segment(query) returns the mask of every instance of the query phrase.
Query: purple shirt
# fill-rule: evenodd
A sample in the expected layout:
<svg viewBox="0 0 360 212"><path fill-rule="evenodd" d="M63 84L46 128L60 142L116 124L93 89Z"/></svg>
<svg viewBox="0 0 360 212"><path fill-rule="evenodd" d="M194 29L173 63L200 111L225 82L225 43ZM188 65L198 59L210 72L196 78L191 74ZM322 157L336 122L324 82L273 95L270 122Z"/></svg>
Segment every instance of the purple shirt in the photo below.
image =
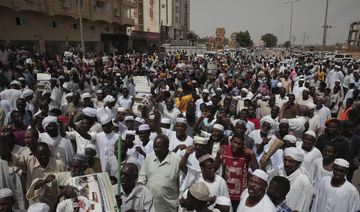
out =
<svg viewBox="0 0 360 212"><path fill-rule="evenodd" d="M13 128L13 133L15 137L15 142L13 143L20 145L20 146L24 146L26 145L24 139L24 135L28 127L28 125L23 125L19 128L15 128L15 125Z"/></svg>

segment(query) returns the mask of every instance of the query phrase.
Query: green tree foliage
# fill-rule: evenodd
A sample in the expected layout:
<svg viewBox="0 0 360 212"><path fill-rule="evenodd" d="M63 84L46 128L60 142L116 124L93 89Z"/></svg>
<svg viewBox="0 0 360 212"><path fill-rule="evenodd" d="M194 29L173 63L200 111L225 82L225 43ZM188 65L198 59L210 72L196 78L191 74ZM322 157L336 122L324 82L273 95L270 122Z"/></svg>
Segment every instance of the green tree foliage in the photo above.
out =
<svg viewBox="0 0 360 212"><path fill-rule="evenodd" d="M266 43L266 47L275 47L277 44L277 37L271 33L268 33L266 34L261 37L261 41L262 40Z"/></svg>
<svg viewBox="0 0 360 212"><path fill-rule="evenodd" d="M189 31L188 35L188 39L190 40L194 40L195 41L199 39L199 36L193 31Z"/></svg>
<svg viewBox="0 0 360 212"><path fill-rule="evenodd" d="M286 41L283 45L283 47L288 48L290 47L290 41Z"/></svg>
<svg viewBox="0 0 360 212"><path fill-rule="evenodd" d="M236 40L242 48L243 47L249 47L253 45L253 41L251 39L250 33L247 31L244 32L240 31L239 33L236 33Z"/></svg>

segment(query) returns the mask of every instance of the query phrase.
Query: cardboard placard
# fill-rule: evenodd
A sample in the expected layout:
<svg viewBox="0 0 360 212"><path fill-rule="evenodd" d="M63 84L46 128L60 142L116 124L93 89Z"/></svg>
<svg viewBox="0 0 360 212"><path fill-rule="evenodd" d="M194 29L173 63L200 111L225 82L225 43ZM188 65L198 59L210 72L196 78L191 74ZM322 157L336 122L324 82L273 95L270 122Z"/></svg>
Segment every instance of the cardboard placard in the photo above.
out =
<svg viewBox="0 0 360 212"><path fill-rule="evenodd" d="M37 87L38 91L50 90L51 89L50 78L51 80L51 75L49 74L41 73L37 73Z"/></svg>

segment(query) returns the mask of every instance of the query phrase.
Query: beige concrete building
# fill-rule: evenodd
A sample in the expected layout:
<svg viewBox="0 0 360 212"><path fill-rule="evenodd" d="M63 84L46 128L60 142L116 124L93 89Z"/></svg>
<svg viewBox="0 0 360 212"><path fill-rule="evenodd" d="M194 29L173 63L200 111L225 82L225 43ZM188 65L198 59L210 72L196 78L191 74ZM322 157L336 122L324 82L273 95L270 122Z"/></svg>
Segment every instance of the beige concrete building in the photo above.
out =
<svg viewBox="0 0 360 212"><path fill-rule="evenodd" d="M187 33L189 32L190 24L190 0L138 0L138 5L137 10L134 12L135 16L135 25L134 30L138 31L142 31L156 33L163 33L165 41L180 40L187 39Z"/></svg>
<svg viewBox="0 0 360 212"><path fill-rule="evenodd" d="M358 21L350 24L349 34L348 37L348 41L349 47L360 47L360 21Z"/></svg>
<svg viewBox="0 0 360 212"><path fill-rule="evenodd" d="M136 0L0 0L0 24L3 28L0 32L0 44L13 45L17 47L25 47L26 50L34 50L40 53L46 52L51 54L57 52L62 52L66 47L71 46L79 49L81 45L80 26L79 15L81 12L83 29L83 35L86 51L92 50L99 51L110 51L114 48L118 48L118 51L127 50L129 38L127 34L127 29L135 25L135 21L132 16L133 10L137 7Z"/></svg>

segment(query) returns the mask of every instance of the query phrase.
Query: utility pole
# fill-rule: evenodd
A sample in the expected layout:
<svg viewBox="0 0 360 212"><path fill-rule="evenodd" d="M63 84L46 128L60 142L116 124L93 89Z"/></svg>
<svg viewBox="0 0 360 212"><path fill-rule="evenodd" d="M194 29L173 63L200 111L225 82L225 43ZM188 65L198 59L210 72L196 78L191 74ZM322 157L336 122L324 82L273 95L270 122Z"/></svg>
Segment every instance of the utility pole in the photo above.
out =
<svg viewBox="0 0 360 212"><path fill-rule="evenodd" d="M290 23L290 27L289 38L290 46L289 46L291 49L292 42L291 44L292 30L292 25L293 9L293 4L298 1L300 0L295 0L293 1L286 1L283 3L288 4L288 3L291 4L291 12Z"/></svg>
<svg viewBox="0 0 360 212"><path fill-rule="evenodd" d="M78 4L79 14L80 30L81 42L81 50L83 53L84 55L85 53L85 48L84 44L83 31L82 16L81 9L82 4L82 0L77 0Z"/></svg>
<svg viewBox="0 0 360 212"><path fill-rule="evenodd" d="M326 6L325 15L325 19L323 29L324 27L323 32L323 41L321 49L321 57L323 60L324 56L324 51L326 43L327 29L330 27L328 26L327 25L327 20L328 10L328 6L329 0L326 0Z"/></svg>

